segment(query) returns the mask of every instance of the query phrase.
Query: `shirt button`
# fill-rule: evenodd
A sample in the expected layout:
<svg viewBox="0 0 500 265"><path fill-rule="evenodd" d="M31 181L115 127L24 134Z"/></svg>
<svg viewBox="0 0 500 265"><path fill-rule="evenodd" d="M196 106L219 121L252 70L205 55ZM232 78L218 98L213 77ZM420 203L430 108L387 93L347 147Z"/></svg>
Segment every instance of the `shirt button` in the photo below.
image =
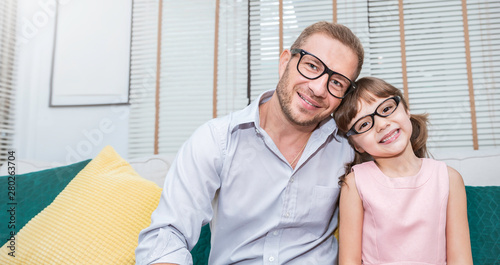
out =
<svg viewBox="0 0 500 265"><path fill-rule="evenodd" d="M276 259L272 256L270 258L269 256L269 261L272 262Z"/></svg>
<svg viewBox="0 0 500 265"><path fill-rule="evenodd" d="M276 236L280 233L278 231L274 231L273 234L275 236Z"/></svg>
<svg viewBox="0 0 500 265"><path fill-rule="evenodd" d="M293 177L290 179L290 183L293 183L294 182L294 178Z"/></svg>
<svg viewBox="0 0 500 265"><path fill-rule="evenodd" d="M288 211L285 215L285 217L289 217L290 215Z"/></svg>

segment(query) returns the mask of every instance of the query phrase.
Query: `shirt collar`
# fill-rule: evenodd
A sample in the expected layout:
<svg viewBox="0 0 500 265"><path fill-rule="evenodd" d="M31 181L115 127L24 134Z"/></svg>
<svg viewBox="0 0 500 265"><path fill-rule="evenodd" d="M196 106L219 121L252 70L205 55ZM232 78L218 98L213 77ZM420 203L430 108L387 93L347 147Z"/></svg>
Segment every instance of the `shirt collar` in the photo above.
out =
<svg viewBox="0 0 500 265"><path fill-rule="evenodd" d="M232 119L230 128L233 133L240 125L251 124L257 129L261 131L260 125L259 108L260 104L267 102L271 98L275 91L276 90L269 90L260 94L257 99L252 102L252 103L242 110L235 112ZM335 132L337 128L335 122L331 116L321 122L316 130L321 132L321 135L329 135Z"/></svg>

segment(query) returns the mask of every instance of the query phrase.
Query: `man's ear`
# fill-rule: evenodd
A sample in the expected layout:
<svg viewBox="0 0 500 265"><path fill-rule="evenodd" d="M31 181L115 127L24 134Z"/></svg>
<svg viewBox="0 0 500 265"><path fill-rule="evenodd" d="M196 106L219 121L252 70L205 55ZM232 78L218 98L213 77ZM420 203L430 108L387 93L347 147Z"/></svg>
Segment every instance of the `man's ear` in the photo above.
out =
<svg viewBox="0 0 500 265"><path fill-rule="evenodd" d="M290 50L286 49L281 53L279 61L279 74L280 80L284 73L289 61L291 60L291 55L292 57Z"/></svg>

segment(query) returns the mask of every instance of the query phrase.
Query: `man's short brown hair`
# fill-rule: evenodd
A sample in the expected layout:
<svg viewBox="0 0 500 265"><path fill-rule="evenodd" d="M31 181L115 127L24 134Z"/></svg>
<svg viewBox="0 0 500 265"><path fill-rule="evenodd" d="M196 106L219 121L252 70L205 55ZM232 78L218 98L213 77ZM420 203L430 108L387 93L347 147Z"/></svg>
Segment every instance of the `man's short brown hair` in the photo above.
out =
<svg viewBox="0 0 500 265"><path fill-rule="evenodd" d="M353 81L358 77L361 71L363 63L364 57L364 51L361 43L358 37L356 37L352 31L345 26L340 24L323 21L311 25L305 28L296 40L291 47L291 49L300 49L303 45L306 40L312 35L318 33L322 33L331 38L339 41L343 44L350 48L356 54L358 58L358 66Z"/></svg>

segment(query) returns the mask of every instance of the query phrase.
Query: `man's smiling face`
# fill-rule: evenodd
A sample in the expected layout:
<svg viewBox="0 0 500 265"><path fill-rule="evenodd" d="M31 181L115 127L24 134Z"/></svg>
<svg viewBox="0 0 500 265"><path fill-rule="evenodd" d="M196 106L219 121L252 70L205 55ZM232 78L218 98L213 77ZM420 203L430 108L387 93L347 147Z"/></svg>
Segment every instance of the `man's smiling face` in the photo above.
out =
<svg viewBox="0 0 500 265"><path fill-rule="evenodd" d="M290 51L285 51L285 54L280 57L280 80L277 86L276 92L283 112L289 121L297 125L304 126L309 126L317 124L332 114L342 100L334 97L327 91L327 85L328 75L325 74L315 80L311 80L304 77L297 71L297 65L300 55L291 55ZM332 70L342 74L351 79L354 77L357 69L357 56L353 51L342 43L323 34L317 33L308 38L301 49L313 54L319 58Z"/></svg>

